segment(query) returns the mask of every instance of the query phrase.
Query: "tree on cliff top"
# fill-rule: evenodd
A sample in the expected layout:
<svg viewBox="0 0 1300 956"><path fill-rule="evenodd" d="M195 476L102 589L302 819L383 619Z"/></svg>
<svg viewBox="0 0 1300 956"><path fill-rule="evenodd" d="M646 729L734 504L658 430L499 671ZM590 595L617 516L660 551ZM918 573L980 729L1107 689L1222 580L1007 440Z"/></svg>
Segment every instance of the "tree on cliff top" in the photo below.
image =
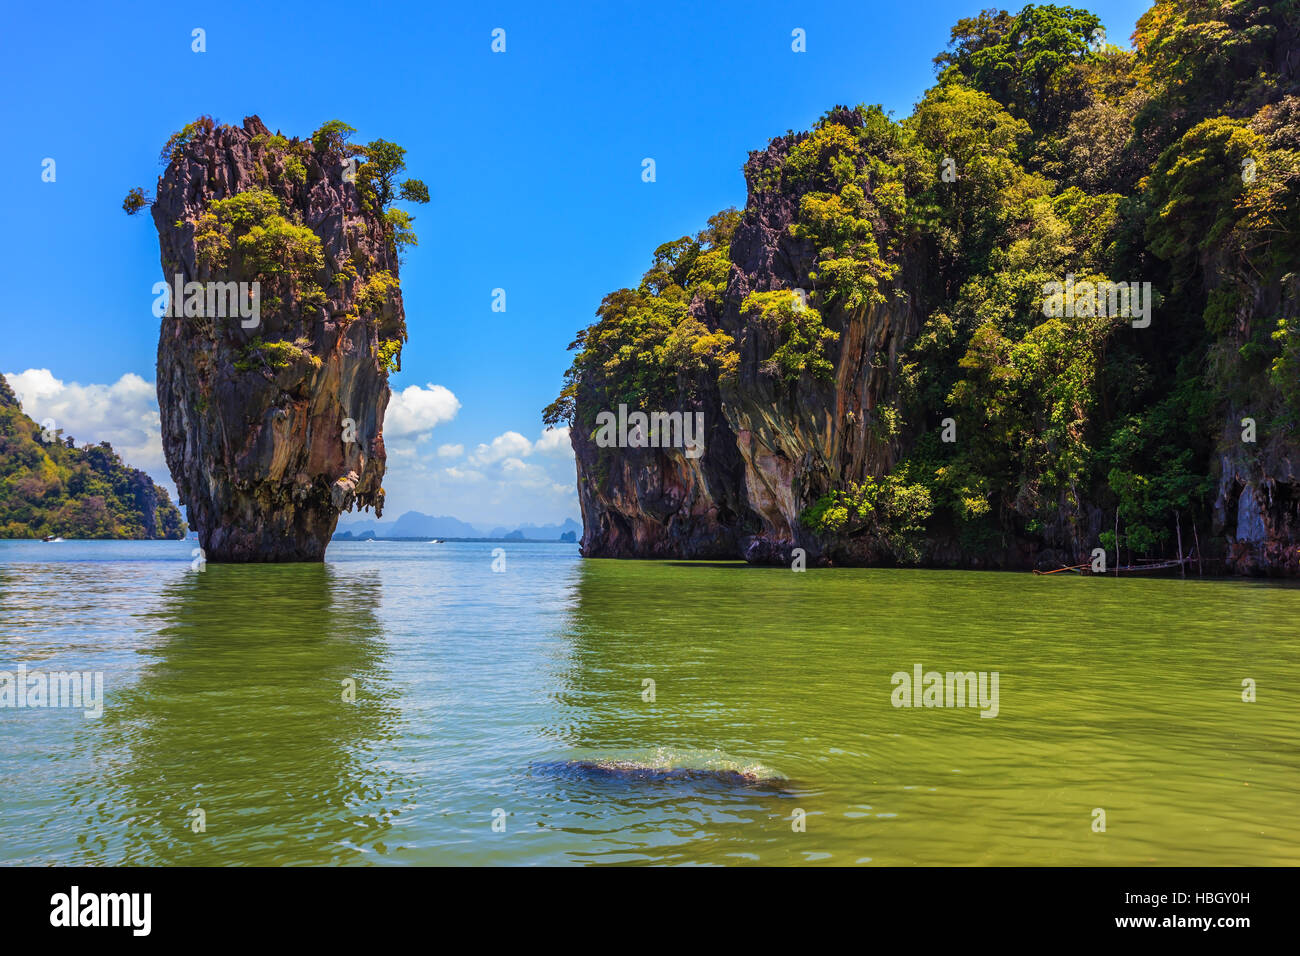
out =
<svg viewBox="0 0 1300 956"><path fill-rule="evenodd" d="M419 244L412 227L414 219L407 211L392 207L392 203L397 199L420 204L428 204L430 197L426 183L417 179L407 179L398 184L397 178L406 169L405 148L383 139L377 139L355 149L365 160L358 171L357 185L382 214L391 231L391 235L395 248Z"/></svg>
<svg viewBox="0 0 1300 956"><path fill-rule="evenodd" d="M963 19L951 30L950 50L934 59L941 72L940 83L963 82L992 96L1016 117L1028 120L1038 136L1044 137L1060 129L1070 112L1079 106L1083 79L1077 67L1094 56L1103 34L1099 18L1085 10L1067 6L1028 4L1014 17L1005 11L985 10L978 17Z"/></svg>
<svg viewBox="0 0 1300 956"><path fill-rule="evenodd" d="M381 213L388 227L394 250L419 243L412 226L415 218L407 211L391 207L396 199L424 205L430 201L429 187L421 180L410 178L398 183L398 177L406 168L406 148L380 138L363 145L350 142L355 128L340 120L330 120L315 131L307 142L287 139L279 134L255 137L256 144L283 154L286 174L301 183L305 181L306 169L303 163L313 152L323 165L330 165L357 156L363 160L357 171L356 182L366 204ZM197 134L213 131L217 123L209 116L201 116L170 137L161 152L162 162L168 163L180 157L184 149ZM153 202L141 187L132 187L121 204L128 215L135 215Z"/></svg>
<svg viewBox="0 0 1300 956"><path fill-rule="evenodd" d="M544 424L553 426L574 421L580 389L600 397L601 407L616 407L621 401L635 407L666 407L681 395L689 399L696 375L704 371L725 375L734 372L738 360L731 335L709 329L690 309L696 298L705 306L719 306L730 271L730 241L741 217L734 207L711 216L706 227L693 237L685 236L658 246L651 266L636 289L621 289L606 295L596 313L599 320L582 331L570 347L576 354L559 397L543 411Z"/></svg>

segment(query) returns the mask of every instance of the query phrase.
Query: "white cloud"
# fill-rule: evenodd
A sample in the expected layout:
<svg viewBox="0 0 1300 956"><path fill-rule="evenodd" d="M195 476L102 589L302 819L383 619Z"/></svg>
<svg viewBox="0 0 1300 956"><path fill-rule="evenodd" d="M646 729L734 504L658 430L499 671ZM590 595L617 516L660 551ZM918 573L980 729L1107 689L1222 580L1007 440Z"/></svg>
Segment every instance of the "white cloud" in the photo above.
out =
<svg viewBox="0 0 1300 956"><path fill-rule="evenodd" d="M475 446L464 459L465 446L457 443L419 452L417 458L390 459L385 485L388 499L387 509L399 513L409 509L438 514L450 514L485 528L530 522L539 524L557 521L579 514L572 452L566 427L541 432L535 442L511 429Z"/></svg>
<svg viewBox="0 0 1300 956"><path fill-rule="evenodd" d="M568 426L552 428L543 430L536 442L531 442L523 435L515 431L506 431L488 443L480 443L469 459L473 464L481 466L537 454L572 459L573 455Z"/></svg>
<svg viewBox="0 0 1300 956"><path fill-rule="evenodd" d="M424 440L436 425L454 420L462 404L451 391L443 386L429 383L425 388L413 384L400 391L392 392L384 422L384 436L386 440L408 438L416 435L418 440Z"/></svg>
<svg viewBox="0 0 1300 956"><path fill-rule="evenodd" d="M19 398L25 413L40 424L52 418L55 429L62 429L64 438L73 437L81 444L108 441L127 465L143 470L174 494L162 449L155 386L134 373L126 373L113 384L83 384L57 379L49 369L29 369L20 373L5 373L5 377Z"/></svg>
<svg viewBox="0 0 1300 956"><path fill-rule="evenodd" d="M532 451L532 443L520 433L513 431L508 431L493 439L490 444L479 444L474 454L470 456L470 461L476 465L490 464L509 458L529 455Z"/></svg>
<svg viewBox="0 0 1300 956"><path fill-rule="evenodd" d="M539 454L569 458L573 458L574 454L569 435L569 425L563 427L544 429L534 446L534 451Z"/></svg>
<svg viewBox="0 0 1300 956"><path fill-rule="evenodd" d="M503 483L519 488L534 489L542 489L549 488L555 481L543 466L527 463L517 458L507 458L500 464L499 477Z"/></svg>

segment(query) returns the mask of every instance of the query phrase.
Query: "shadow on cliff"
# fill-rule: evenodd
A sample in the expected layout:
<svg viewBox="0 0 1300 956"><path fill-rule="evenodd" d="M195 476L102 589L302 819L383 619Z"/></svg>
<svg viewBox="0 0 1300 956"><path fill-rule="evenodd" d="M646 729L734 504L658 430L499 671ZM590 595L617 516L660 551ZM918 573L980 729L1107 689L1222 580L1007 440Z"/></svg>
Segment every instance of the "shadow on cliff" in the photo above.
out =
<svg viewBox="0 0 1300 956"><path fill-rule="evenodd" d="M386 650L376 615L381 585L376 572L345 575L323 564L267 566L215 565L179 577L165 590L155 645L141 652L155 659L133 686L109 697L99 747L101 780L69 784L71 804L87 793L100 795L85 810L96 834L85 847L90 862L141 864L242 865L320 864L358 859L361 850L379 852L407 788L394 774L376 768L369 752L396 735L397 713L385 663ZM343 700L344 680L356 681L355 704ZM206 813L206 832L194 832L194 809Z"/></svg>

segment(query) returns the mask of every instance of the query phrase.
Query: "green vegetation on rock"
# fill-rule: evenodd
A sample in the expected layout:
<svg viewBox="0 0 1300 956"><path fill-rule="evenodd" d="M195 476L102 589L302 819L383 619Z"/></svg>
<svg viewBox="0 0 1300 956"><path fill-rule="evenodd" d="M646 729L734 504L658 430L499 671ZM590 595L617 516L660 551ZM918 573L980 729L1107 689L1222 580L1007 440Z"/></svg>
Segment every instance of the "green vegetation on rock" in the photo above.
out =
<svg viewBox="0 0 1300 956"><path fill-rule="evenodd" d="M622 402L636 408L667 408L679 398L689 401L695 398L694 386L701 371L723 376L734 374L738 360L732 336L710 329L690 308L693 299L719 303L729 271L729 243L739 222L739 212L730 208L710 218L708 226L697 235L665 243L655 250L653 263L636 289L620 289L606 296L597 312L599 320L581 333L569 348L578 352L559 398L544 411L544 421L550 425L573 419L579 384L602 394L609 409ZM592 422L598 409L592 406Z"/></svg>
<svg viewBox="0 0 1300 956"><path fill-rule="evenodd" d="M805 476L819 495L805 505L802 524L825 539L875 537L902 560L918 543L945 538L977 551L1028 539L1053 548L1085 537L1140 554L1169 549L1179 521L1210 527L1225 428L1249 409L1269 447L1296 449L1300 414L1300 108L1294 67L1279 48L1300 38L1300 4L1293 0L1157 0L1138 22L1131 51L1106 43L1099 18L1077 7L1030 4L1017 13L990 9L958 23L936 63L939 78L908 117L896 122L877 107L834 108L809 131L780 137L746 164L751 196L743 222L788 222L784 252L801 259L803 274L774 286L762 271L728 304L728 274L753 265L728 261L729 239L686 238L661 246L640 287L611 293L572 347L577 352L560 398L544 412L547 422L586 421L591 411L622 401L642 407L676 407L682 396L733 380L746 342L775 343L740 373L749 395L768 395L762 380L776 381L794 403L821 403L858 325L896 300L914 305L920 326L902 340L889 405L871 410L872 433L891 441L892 474L847 477L824 495L821 472ZM1151 283L1152 324L1135 326L1129 315L1045 314L1044 285L1068 277L1077 282ZM943 441L939 423L952 420L957 440ZM1258 452L1237 446L1230 454L1249 462ZM739 335L725 320L739 312ZM802 302L787 284L806 288Z"/></svg>

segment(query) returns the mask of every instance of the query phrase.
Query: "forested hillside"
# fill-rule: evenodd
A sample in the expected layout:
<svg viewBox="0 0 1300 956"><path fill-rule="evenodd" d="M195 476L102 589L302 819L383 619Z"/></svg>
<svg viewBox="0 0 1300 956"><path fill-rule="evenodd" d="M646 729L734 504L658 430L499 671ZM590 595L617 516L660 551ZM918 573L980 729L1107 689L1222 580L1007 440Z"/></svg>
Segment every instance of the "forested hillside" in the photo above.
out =
<svg viewBox="0 0 1300 956"><path fill-rule="evenodd" d="M0 375L0 538L37 538L52 534L68 538L184 538L187 526L166 491L156 485L148 475L123 463L107 442L76 448L74 439L57 432L47 435L39 424L24 414L17 398L4 377Z"/></svg>

